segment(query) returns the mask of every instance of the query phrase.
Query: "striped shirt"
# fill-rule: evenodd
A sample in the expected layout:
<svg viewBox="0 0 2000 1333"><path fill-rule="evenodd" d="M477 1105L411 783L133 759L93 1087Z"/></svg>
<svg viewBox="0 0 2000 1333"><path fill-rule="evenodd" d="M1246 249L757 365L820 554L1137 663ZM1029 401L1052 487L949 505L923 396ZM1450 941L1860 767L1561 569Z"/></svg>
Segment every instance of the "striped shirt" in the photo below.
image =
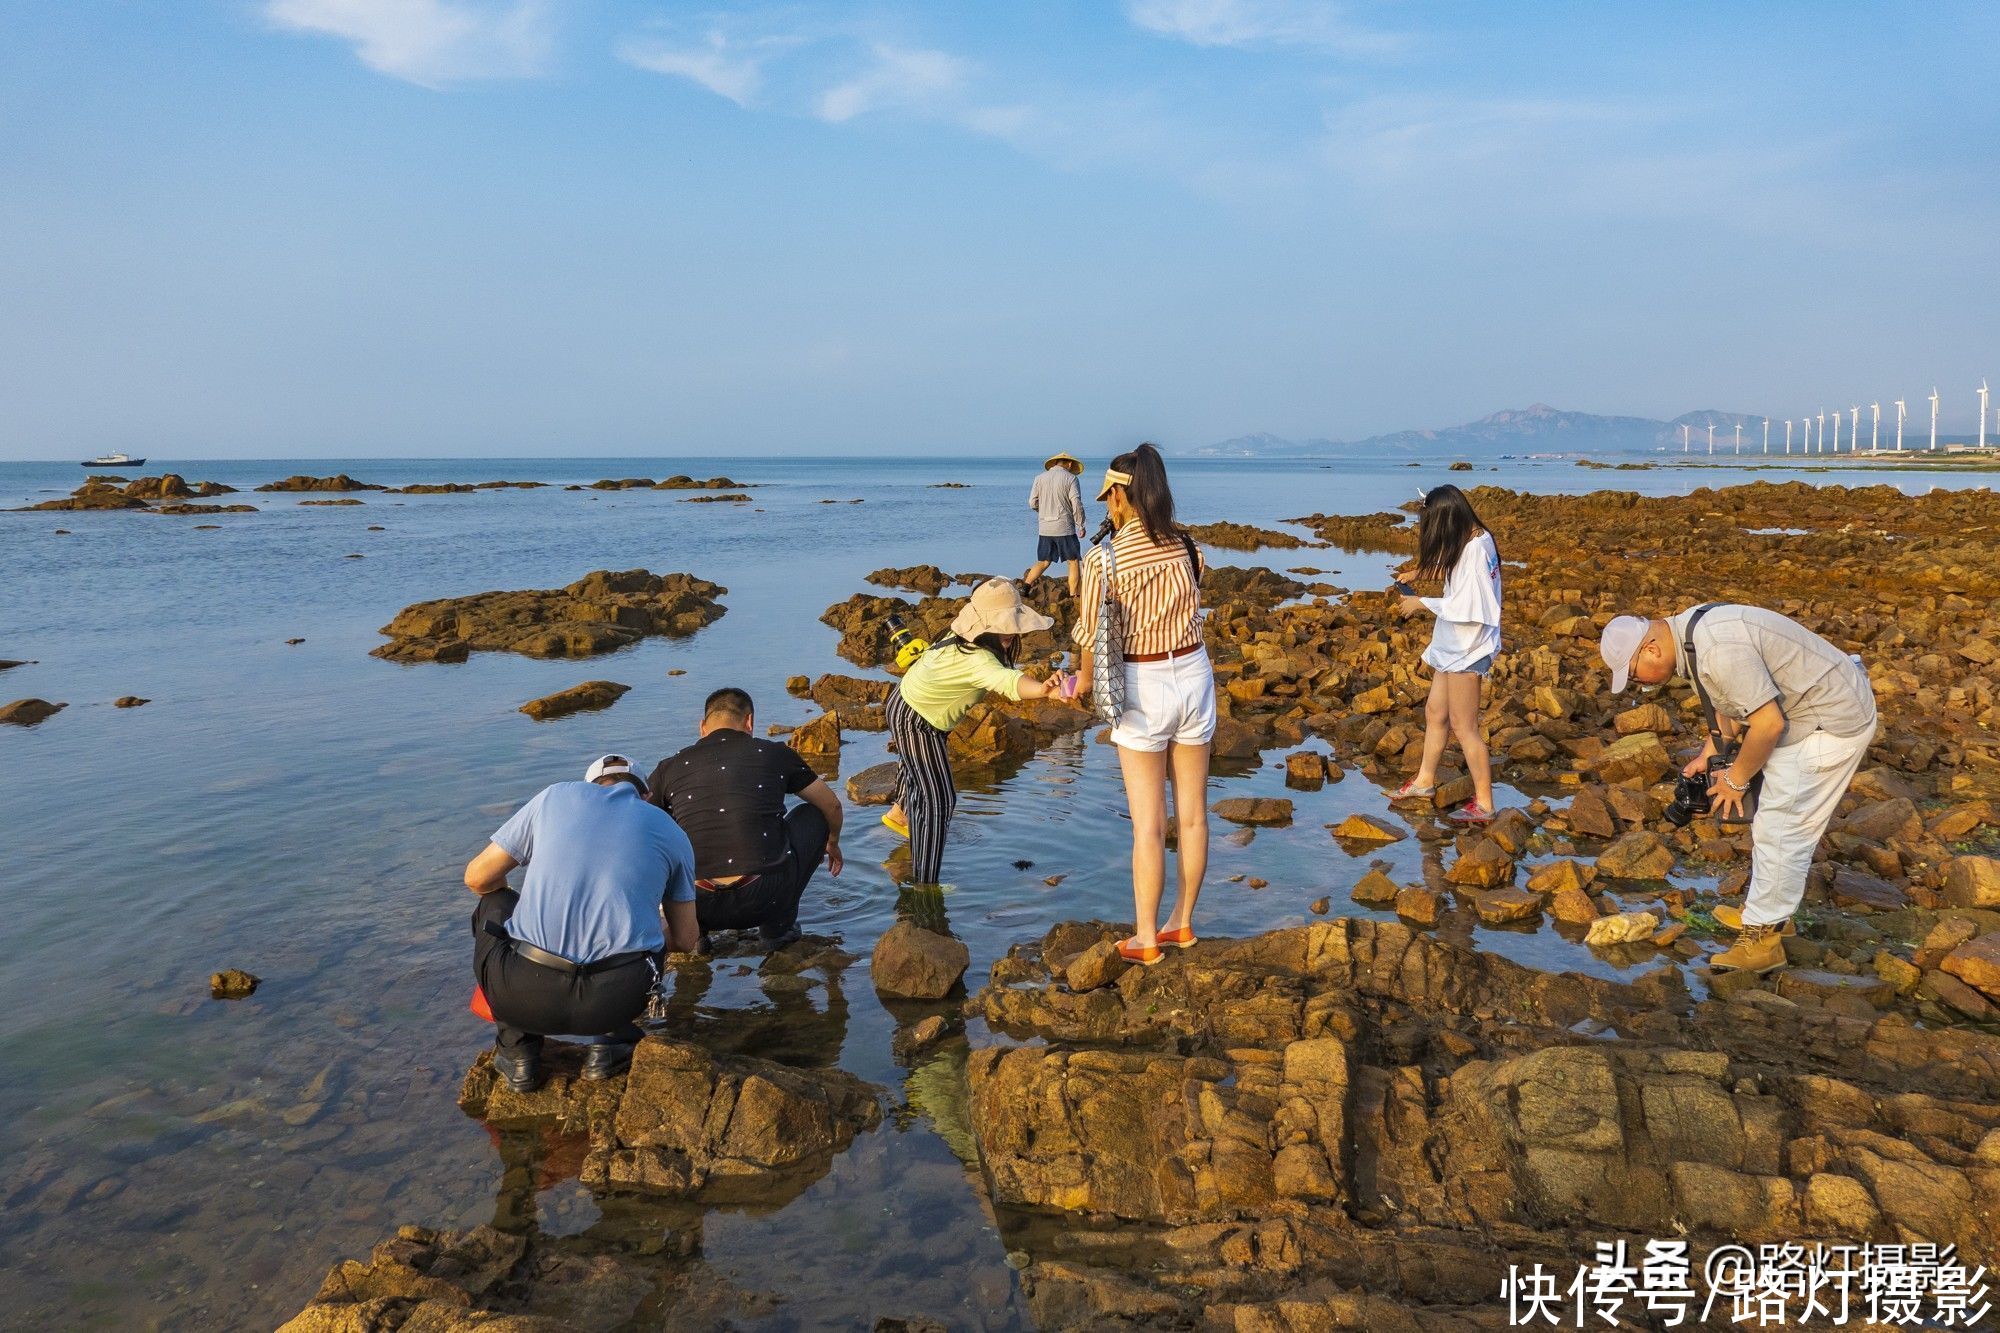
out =
<svg viewBox="0 0 2000 1333"><path fill-rule="evenodd" d="M1124 612L1124 651L1127 657L1173 652L1202 642L1197 573L1189 558L1189 545L1173 534L1163 543L1153 541L1140 521L1133 518L1111 538L1115 567L1113 596ZM1078 615L1071 637L1080 648L1092 648L1103 595L1103 550L1095 546L1084 559ZM1195 558L1206 568L1197 550Z"/></svg>

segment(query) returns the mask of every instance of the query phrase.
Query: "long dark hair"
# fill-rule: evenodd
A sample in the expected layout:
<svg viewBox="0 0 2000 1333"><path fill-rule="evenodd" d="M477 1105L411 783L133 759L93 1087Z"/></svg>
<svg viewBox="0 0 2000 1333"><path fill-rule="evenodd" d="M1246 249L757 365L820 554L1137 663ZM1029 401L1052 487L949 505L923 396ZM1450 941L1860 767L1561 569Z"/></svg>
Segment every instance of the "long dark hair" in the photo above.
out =
<svg viewBox="0 0 2000 1333"><path fill-rule="evenodd" d="M1019 643L1019 636L1007 636L989 632L983 633L968 641L948 632L937 640L936 647L952 646L965 653L983 650L991 653L1006 667L1011 669L1014 665L1015 653Z"/></svg>
<svg viewBox="0 0 2000 1333"><path fill-rule="evenodd" d="M1127 496L1148 536L1155 542L1165 542L1179 535L1181 530L1175 520L1175 507L1163 459L1157 447L1151 443L1143 443L1134 450L1117 456L1110 463L1111 469L1128 474L1134 479L1127 487Z"/></svg>
<svg viewBox="0 0 2000 1333"><path fill-rule="evenodd" d="M1419 577L1444 579L1450 575L1466 543L1485 526L1460 488L1451 484L1442 484L1428 491L1424 497L1419 522L1417 572Z"/></svg>

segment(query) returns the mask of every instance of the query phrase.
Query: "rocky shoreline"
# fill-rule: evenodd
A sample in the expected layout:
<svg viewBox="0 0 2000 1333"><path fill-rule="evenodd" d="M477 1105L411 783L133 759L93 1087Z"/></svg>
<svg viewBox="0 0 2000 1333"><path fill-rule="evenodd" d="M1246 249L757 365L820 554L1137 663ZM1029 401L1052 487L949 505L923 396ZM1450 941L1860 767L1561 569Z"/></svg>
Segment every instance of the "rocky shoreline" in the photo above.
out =
<svg viewBox="0 0 2000 1333"><path fill-rule="evenodd" d="M1469 784L1449 774L1430 804L1358 814L1333 828L1314 911L1351 914L1242 939L1210 939L1152 969L1126 968L1112 946L1125 923L1061 922L992 961L969 999L895 1000L899 1050L939 1042L964 1071L925 1090L997 1220L1028 1316L1041 1328L1393 1329L1438 1332L1505 1327L1508 1266L1541 1263L1566 1281L1603 1241L1685 1240L1693 1267L1722 1243L1953 1244L1969 1266L2000 1256L2000 810L1993 494L1756 484L1663 499L1470 492L1507 559L1506 648L1489 683L1484 716L1501 781L1525 794L1486 829L1451 830L1437 817ZM1819 855L1785 972L1712 979L1699 962L1719 944L1710 910L1747 880L1747 835L1701 818L1676 831L1659 820L1671 772L1698 741L1698 704L1684 687L1614 698L1594 648L1607 617L1735 598L1778 607L1866 661L1883 728ZM600 1198L786 1198L878 1124L884 1093L838 1071L747 1063L709 1035L648 1040L631 1077L589 1087L559 1077L532 1099L511 1099L476 1062L460 1104L489 1123L540 1128L583 1145L578 1177ZM1278 758L1298 792L1356 776L1389 788L1415 768L1422 738L1422 625L1392 618L1387 597L1235 566L1213 570L1203 588L1221 695L1218 771ZM292 1329L614 1326L635 1318L722 1329L757 1297L718 1285L696 1251L582 1257L558 1238L409 1230L335 1271ZM877 588L827 608L843 657L871 673L889 665L888 613L934 637L977 577L922 566L868 575ZM1061 736L1095 728L1080 708L988 703L952 737L955 764L1008 770ZM837 756L842 730L880 730L886 675L793 680L820 712L790 734L809 757ZM1628 980L1535 969L1478 946L1491 931L1549 930L1624 967ZM934 996L962 966L919 921L877 946L876 975L914 976ZM1298 519L1321 542L1362 552L1408 552L1406 514ZM1295 819L1281 797L1230 797L1216 813L1245 830ZM1422 873L1395 877L1368 861L1384 843L1415 837ZM941 1327L946 1311L909 1311L887 1292L878 1328ZM1067 589L1045 580L1031 600L1061 616ZM881 799L882 773L851 776L856 802ZM1065 646L1043 635L1022 656L1038 664Z"/></svg>

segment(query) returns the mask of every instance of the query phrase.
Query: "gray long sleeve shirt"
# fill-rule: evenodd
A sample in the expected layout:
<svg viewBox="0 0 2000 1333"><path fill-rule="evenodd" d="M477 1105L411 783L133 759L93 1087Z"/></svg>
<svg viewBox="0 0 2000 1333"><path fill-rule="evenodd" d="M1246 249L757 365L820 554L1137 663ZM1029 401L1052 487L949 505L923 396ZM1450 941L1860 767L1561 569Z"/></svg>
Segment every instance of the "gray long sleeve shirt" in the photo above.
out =
<svg viewBox="0 0 2000 1333"><path fill-rule="evenodd" d="M1086 521L1077 478L1065 467L1053 466L1038 475L1031 488L1030 505L1038 513L1038 533L1042 536L1081 536L1086 530Z"/></svg>

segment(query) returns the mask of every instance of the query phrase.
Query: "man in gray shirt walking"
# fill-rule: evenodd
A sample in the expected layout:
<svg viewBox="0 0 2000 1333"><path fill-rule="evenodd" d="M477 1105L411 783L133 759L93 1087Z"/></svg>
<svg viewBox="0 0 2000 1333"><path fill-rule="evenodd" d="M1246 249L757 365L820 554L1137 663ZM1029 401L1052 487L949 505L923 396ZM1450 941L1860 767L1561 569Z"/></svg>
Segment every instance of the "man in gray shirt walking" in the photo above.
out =
<svg viewBox="0 0 2000 1333"><path fill-rule="evenodd" d="M1802 900L1815 849L1871 744L1878 722L1872 687L1861 662L1780 613L1749 606L1714 604L1661 620L1619 615L1606 625L1599 650L1612 675L1613 692L1624 690L1628 677L1650 686L1690 678L1713 704L1715 727L1735 750L1734 760L1710 783L1711 810L1718 818L1739 817L1754 778L1764 779L1752 820L1752 868L1744 907L1716 909L1717 921L1740 931L1736 945L1709 958L1710 969L1768 972L1786 963L1780 936ZM1705 771L1716 751L1713 736L1683 772L1692 777Z"/></svg>
<svg viewBox="0 0 2000 1333"><path fill-rule="evenodd" d="M1083 463L1068 453L1058 453L1045 460L1045 470L1037 476L1031 489L1029 505L1038 514L1038 560L1024 573L1022 584L1030 588L1053 563L1067 563L1067 582L1073 599L1078 593L1081 543L1086 531L1086 521L1077 478Z"/></svg>

